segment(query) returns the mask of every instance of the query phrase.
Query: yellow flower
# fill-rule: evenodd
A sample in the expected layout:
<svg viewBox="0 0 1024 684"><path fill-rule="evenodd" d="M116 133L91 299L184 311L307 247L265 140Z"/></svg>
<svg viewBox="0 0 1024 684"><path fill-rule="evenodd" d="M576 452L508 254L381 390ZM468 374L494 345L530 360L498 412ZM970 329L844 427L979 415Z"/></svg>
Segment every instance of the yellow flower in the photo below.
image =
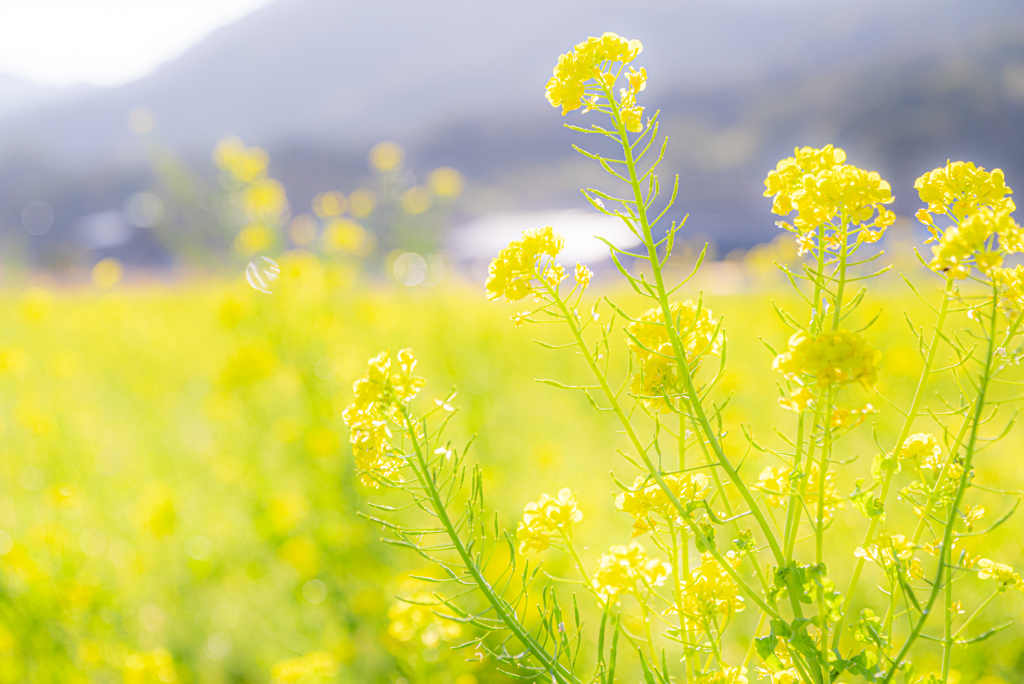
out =
<svg viewBox="0 0 1024 684"><path fill-rule="evenodd" d="M759 476L759 481L752 487L761 491L767 503L773 507L779 507L784 503L784 499L800 488L797 472L785 465L773 465L765 468ZM845 498L840 492L834 481L835 475L834 471L827 471L825 479L824 502L824 520L829 521L836 509L845 509ZM815 461L811 466L804 489L808 507L813 511L816 518L819 489L819 465Z"/></svg>
<svg viewBox="0 0 1024 684"><path fill-rule="evenodd" d="M638 594L637 582L641 583L645 586L660 586L669 575L671 568L667 563L648 558L644 549L639 543L633 542L628 546L614 546L600 558L591 582L599 597L604 601L617 601L620 594Z"/></svg>
<svg viewBox="0 0 1024 684"><path fill-rule="evenodd" d="M353 452L363 485L372 488L379 487L378 479L396 479L402 463L400 450L392 443L391 423L406 427L400 410L411 401L425 384L423 379L412 375L416 362L411 348L398 352L396 369L388 352L382 352L368 361L369 369L353 386L355 396L352 403L342 412L342 419L350 427Z"/></svg>
<svg viewBox="0 0 1024 684"><path fill-rule="evenodd" d="M633 488L620 493L616 499L616 508L634 517L633 537L658 528L650 519L652 512L667 520L678 520L678 516L674 505L659 484L640 475L635 480ZM685 504L706 499L711 492L711 482L707 475L700 473L676 473L663 476L664 481L675 497Z"/></svg>
<svg viewBox="0 0 1024 684"><path fill-rule="evenodd" d="M704 624L709 623L720 615L728 618L744 609L744 602L738 586L721 563L710 554L706 553L701 556L700 565L694 569L692 577L682 583L683 615ZM735 568L739 565L740 559L731 550L726 560Z"/></svg>
<svg viewBox="0 0 1024 684"><path fill-rule="evenodd" d="M570 489L564 488L559 491L556 499L543 493L538 501L529 503L524 508L524 515L517 530L517 537L520 541L519 552L525 554L530 551L541 551L549 547L551 535L571 537L572 525L583 520L583 514L578 509L575 499Z"/></svg>
<svg viewBox="0 0 1024 684"><path fill-rule="evenodd" d="M576 46L573 51L560 56L552 77L548 82L546 88L546 97L553 107L561 106L563 115L582 106L586 90L585 84L592 79L599 78L606 84L610 85L610 81L614 81L614 74L602 71L601 66L606 63L629 63L643 50L639 40L628 40L613 33L606 33L599 37L591 37ZM641 89L646 79L646 71L641 79L636 80Z"/></svg>
<svg viewBox="0 0 1024 684"><path fill-rule="evenodd" d="M575 270L575 280L582 288L586 288L589 284L593 276L593 272L587 267L580 263L577 263Z"/></svg>
<svg viewBox="0 0 1024 684"><path fill-rule="evenodd" d="M525 231L523 237L510 243L491 263L486 288L489 299L496 299L504 295L506 301L517 301L535 292L533 281L538 279L538 260L553 259L563 248L564 240L560 234L554 232L551 226L547 226L542 229Z"/></svg>
<svg viewBox="0 0 1024 684"><path fill-rule="evenodd" d="M758 481L753 487L761 491L769 505L776 508L781 506L785 497L789 495L790 489L790 477L792 469L783 465L772 465L763 469L759 476Z"/></svg>
<svg viewBox="0 0 1024 684"><path fill-rule="evenodd" d="M840 330L812 336L805 331L799 331L790 337L787 351L777 356L773 362L773 368L798 383L803 384L805 379L812 379L821 387L832 385L841 387L854 382L869 388L877 380L878 366L881 360L881 352L868 345L861 334Z"/></svg>
<svg viewBox="0 0 1024 684"><path fill-rule="evenodd" d="M642 314L626 328L629 334L627 345L636 355L639 362L638 372L633 376L631 392L648 406L662 406L665 410L664 397L679 394L678 366L661 306L655 307ZM705 353L719 354L725 336L717 328L710 310L689 300L670 304L670 311L688 363L692 371Z"/></svg>
<svg viewBox="0 0 1024 684"><path fill-rule="evenodd" d="M860 241L875 242L882 236L885 228L893 223L896 216L881 205L893 202L890 185L875 172L869 172L845 163L846 155L843 150L828 145L820 149L807 147L795 149L794 156L778 162L776 169L770 172L765 181L765 197L775 196L772 212L783 216L795 210L798 214L794 220L795 231L805 235L821 226L834 227L845 236L847 225L835 226L832 222L838 218L849 224L864 226L862 232L858 237Z"/></svg>
<svg viewBox="0 0 1024 684"><path fill-rule="evenodd" d="M940 446L937 439L932 434L918 433L908 437L900 448L899 459L909 461L927 469L935 469L941 467L942 463Z"/></svg>
<svg viewBox="0 0 1024 684"><path fill-rule="evenodd" d="M977 565L980 569L978 575L979 579L995 579L1001 586L1001 588L1016 588L1024 590L1024 583L1018 573L1015 573L1011 566L1003 564L987 559L981 559L977 561Z"/></svg>
<svg viewBox="0 0 1024 684"><path fill-rule="evenodd" d="M951 274L958 279L967 277L972 263L982 272L992 274L1002 265L1003 254L1019 252L1024 248L1024 235L1019 224L1010 216L1010 209L994 210L986 206L979 208L955 226L948 228L938 236L938 244L932 248L934 256L929 265L935 270ZM998 237L998 244L994 242L993 237Z"/></svg>
<svg viewBox="0 0 1024 684"><path fill-rule="evenodd" d="M922 175L915 183L920 199L929 205L927 210L918 211L918 219L931 226L933 219L931 214L945 214L958 222L977 209L983 207L998 211L1012 212L1016 207L1010 197L1012 190L1006 186L1003 171L995 168L990 172L969 162L957 161Z"/></svg>
<svg viewBox="0 0 1024 684"><path fill-rule="evenodd" d="M251 183L243 192L241 198L242 206L250 220L256 221L279 218L287 208L287 200L284 188L277 180L267 178Z"/></svg>
<svg viewBox="0 0 1024 684"><path fill-rule="evenodd" d="M903 535L887 535L883 534L876 542L864 548L858 547L855 551L855 556L876 563L888 571L915 572L908 561L912 558L915 545Z"/></svg>

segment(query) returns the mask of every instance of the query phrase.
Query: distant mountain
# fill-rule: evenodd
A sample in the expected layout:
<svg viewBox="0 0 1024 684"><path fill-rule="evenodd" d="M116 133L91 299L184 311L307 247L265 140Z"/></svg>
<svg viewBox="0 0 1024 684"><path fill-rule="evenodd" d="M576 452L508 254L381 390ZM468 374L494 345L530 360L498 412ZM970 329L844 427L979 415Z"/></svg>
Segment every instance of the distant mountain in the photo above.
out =
<svg viewBox="0 0 1024 684"><path fill-rule="evenodd" d="M208 171L210 149L229 132L270 149L273 174L283 181L295 206L307 206L314 193L333 188L350 190L366 181L366 149L379 139L396 139L408 149L410 169L418 174L444 163L463 170L470 184L454 215L456 223L494 211L585 208L577 188L601 177L569 147L579 137L560 128L560 122L587 123L578 112L563 119L545 102L542 90L557 56L585 37L610 30L645 42L638 62L651 76L643 98L649 112L662 108L663 131L672 138L663 177L681 174L680 213L689 210L688 235L714 238L723 252L772 237L776 230L761 192L765 172L797 145L835 143L846 147L853 163L881 171L897 190L897 212L914 212L913 178L952 157L1005 168L1011 187L1024 176L1024 4L1016 0L633 0L520 0L515 3L482 3L477 0L408 1L280 0L217 32L141 81L4 118L0 80L0 225L22 236L19 213L28 202L41 199L53 205L53 230L28 244L38 262L65 263L76 259L72 228L79 217L120 207L128 196L151 185L143 143L127 129L127 113L136 106L148 106L155 114L154 140ZM125 257L152 261L159 245L125 246Z"/></svg>
<svg viewBox="0 0 1024 684"><path fill-rule="evenodd" d="M219 137L231 131L256 144L309 141L336 146L364 145L386 136L412 140L454 120L481 121L500 115L529 116L546 108L541 92L556 57L584 37L610 30L645 41L644 63L651 75L649 102L693 88L749 87L779 74L818 73L886 57L894 62L925 56L937 58L966 49L986 34L1024 32L1024 5L1017 0L861 0L855 3L826 0L531 0L503 3L470 0L375 0L279 0L230 26L216 31L179 58L139 81L0 125L0 147L12 140L63 160L86 164L123 157L133 148L125 117L130 109L143 104L154 111L162 140L181 151L207 150Z"/></svg>
<svg viewBox="0 0 1024 684"><path fill-rule="evenodd" d="M52 87L42 86L13 75L0 73L0 121L28 113L41 108L64 105L86 97L96 92L95 88L88 86Z"/></svg>

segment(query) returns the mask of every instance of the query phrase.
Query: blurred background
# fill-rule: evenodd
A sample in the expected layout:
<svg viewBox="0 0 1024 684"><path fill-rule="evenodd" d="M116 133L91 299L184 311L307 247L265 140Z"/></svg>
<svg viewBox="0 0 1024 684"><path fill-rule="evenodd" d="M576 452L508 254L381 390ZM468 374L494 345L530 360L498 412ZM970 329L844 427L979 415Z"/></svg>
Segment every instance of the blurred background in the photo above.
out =
<svg viewBox="0 0 1024 684"><path fill-rule="evenodd" d="M503 524L514 527L524 503L571 485L586 516L579 533L586 563L611 544L629 541L631 519L614 512L609 469L625 482L634 476L613 451L622 435L581 397L533 383L533 377L582 378L577 358L538 348L508 320L513 307L485 302L482 284L489 259L522 230L550 224L567 237L566 259L594 267L602 290L631 312L644 305L601 278L611 272L595 232L624 244L632 237L586 205L579 187L608 187L601 170L570 148L582 140L560 124L590 125L579 111L564 118L544 100L544 86L558 57L584 38L610 30L642 41L649 84L641 99L671 139L661 177L681 176L677 218L690 214L672 270L686 269L706 241L714 258L684 294L703 288L730 335L730 369L719 390L742 390L724 416L765 436L792 417L776 406L771 358L756 337L783 345L788 332L770 313L768 296L793 305L771 261L797 259L791 235L780 236L763 191L765 173L797 146L837 144L855 165L880 172L893 186L898 220L883 244L900 271L914 270L916 178L952 158L1004 169L1011 188L1024 178L1024 5L1018 0L544 0L514 2L293 0L0 0L0 475L0 682L365 682L461 684L507 680L491 662L474 663L454 647L473 635L394 598L422 591L407 576L431 571L379 542L381 531L356 513L384 497L358 487L341 414L370 355L413 345L428 381L427 401L459 386L455 439L480 433L474 447ZM885 308L871 339L885 354L880 391L905 404L920 365L901 312L925 326L928 314L893 275L867 300L865 319ZM957 678L989 684L1024 681L1024 629L1014 627L998 635L998 648L957 653ZM1008 489L1024 487L1011 441L993 449L980 483ZM843 492L866 473L874 449L865 426L845 443L855 464L838 478ZM978 550L1007 563L1024 564L1020 537L1009 524ZM1014 597L992 606L991 625L1023 616ZM899 416L885 410L877 418L879 434L891 434ZM565 577L572 565L552 555L546 568ZM618 338L613 367L625 373L623 340ZM860 536L856 515L835 534ZM992 520L1007 510L1005 499L992 495Z"/></svg>
<svg viewBox="0 0 1024 684"><path fill-rule="evenodd" d="M397 206L358 217L378 238L369 265L379 268L392 248L439 254L462 263L488 255L523 223L536 223L540 213L589 210L577 189L600 176L571 146L572 137L542 94L555 57L586 36L609 30L642 38L650 83L644 97L649 112L658 107L671 142L663 172L681 175L680 209L689 213L688 237L712 240L719 256L772 239L777 230L761 196L764 173L797 145L839 144L859 166L878 170L895 188L897 214L914 213L913 179L950 158L969 159L1017 178L1024 162L1024 7L1014 0L696 1L478 3L467 0L352 2L325 0L226 0L182 3L68 2L49 0L22 7L9 2L0 66L0 228L4 268L24 266L66 276L113 255L129 268L164 273L191 266L227 265L234 235L210 236L226 223L211 150L230 134L269 152L272 174L288 193L282 222L311 212L311 201L326 190L349 194L362 187ZM439 167L455 168L465 183L434 206L429 173ZM367 152L380 141L396 142L405 155L374 169ZM502 234L490 242L451 238L466 226ZM282 232L278 250L297 243ZM578 111L565 120L586 124Z"/></svg>

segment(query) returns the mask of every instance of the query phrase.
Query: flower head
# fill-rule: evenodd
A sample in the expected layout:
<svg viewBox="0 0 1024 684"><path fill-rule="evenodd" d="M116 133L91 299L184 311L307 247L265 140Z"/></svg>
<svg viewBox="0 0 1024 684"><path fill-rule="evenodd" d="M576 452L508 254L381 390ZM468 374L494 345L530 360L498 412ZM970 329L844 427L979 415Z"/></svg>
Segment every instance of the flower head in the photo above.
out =
<svg viewBox="0 0 1024 684"><path fill-rule="evenodd" d="M1003 255L1024 250L1024 233L1019 225L1010 215L1011 209L1007 208L996 210L986 206L977 209L958 224L938 233L937 243L932 249L934 256L929 265L934 270L951 274L958 279L968 277L972 265L985 273L992 274L1002 266Z"/></svg>
<svg viewBox="0 0 1024 684"><path fill-rule="evenodd" d="M709 623L719 616L728 618L744 609L744 603L739 587L722 564L710 554L706 553L701 556L700 564L693 572L691 577L682 584L683 615L702 623ZM740 558L730 551L726 559L735 569L740 563Z"/></svg>
<svg viewBox="0 0 1024 684"><path fill-rule="evenodd" d="M517 301L535 292L535 284L543 274L546 280L549 275L554 278L559 276L560 267L552 267L551 262L563 248L565 239L559 234L554 232L551 226L547 226L542 229L525 231L522 238L514 241L501 251L491 263L486 287L488 298L495 299L504 296L507 301Z"/></svg>
<svg viewBox="0 0 1024 684"><path fill-rule="evenodd" d="M918 433L907 437L900 449L898 458L902 461L909 461L927 469L935 469L941 467L942 463L940 446L937 439L932 434Z"/></svg>
<svg viewBox="0 0 1024 684"><path fill-rule="evenodd" d="M999 168L988 171L969 162L957 161L922 175L915 183L920 199L929 206L918 213L918 218L928 225L933 225L933 214L946 215L959 222L979 208L986 207L995 211L1013 211L1015 206L1011 198L1012 190L1006 185L1003 172Z"/></svg>
<svg viewBox="0 0 1024 684"><path fill-rule="evenodd" d="M423 378L412 375L416 362L411 348L399 351L394 363L387 351L369 359L367 372L352 385L355 395L352 403L342 412L342 419L351 429L351 440L357 467L361 471L360 480L364 486L375 488L379 486L377 479L393 479L402 465L401 453L393 443L391 425L406 425L400 411L415 397L425 384Z"/></svg>
<svg viewBox="0 0 1024 684"><path fill-rule="evenodd" d="M631 62L643 50L639 40L628 40L608 31L600 37L591 37L579 44L570 52L560 56L553 74L546 87L547 100L554 106L561 106L563 114L583 106L587 82L593 79L607 79L610 75L614 82L614 76L600 67L607 65ZM643 72L643 79L638 81L641 90L646 79L646 72Z"/></svg>
<svg viewBox="0 0 1024 684"><path fill-rule="evenodd" d="M665 520L677 520L678 516L674 505L659 484L641 476L637 476L633 488L620 493L616 499L617 509L627 513L634 517L633 537L657 529L656 523L651 520L651 515L656 514ZM706 499L711 492L711 482L709 477L702 473L674 473L662 477L672 494L684 504Z"/></svg>
<svg viewBox="0 0 1024 684"><path fill-rule="evenodd" d="M890 185L875 172L869 172L854 166L845 164L846 153L841 149L828 145L820 149L808 147L795 149L793 157L781 160L765 180L765 197L775 196L772 212L784 216L796 210L795 226L783 225L804 237L821 226L833 229L845 237L848 224L863 226L857 239L867 242L877 241L885 230L895 219L895 215L883 206L893 201ZM838 226L833 223L837 218L843 222Z"/></svg>
<svg viewBox="0 0 1024 684"><path fill-rule="evenodd" d="M1009 588L1016 588L1024 591L1024 580L1015 572L1011 566L1007 565L983 558L978 560L977 564L980 569L978 575L979 579L995 579L1000 584L1002 589Z"/></svg>
<svg viewBox="0 0 1024 684"><path fill-rule="evenodd" d="M628 546L613 546L600 558L591 583L600 598L604 601L616 601L621 594L638 594L638 582L644 586L658 586L664 582L671 570L668 564L655 559L648 558L644 549L639 543L633 542Z"/></svg>
<svg viewBox="0 0 1024 684"><path fill-rule="evenodd" d="M517 537L520 543L518 552L525 554L530 551L543 551L550 545L550 537L556 535L570 537L573 524L582 521L583 516L570 489L564 487L555 498L543 493L537 502L528 503L524 508L523 520L518 524Z"/></svg>
<svg viewBox="0 0 1024 684"><path fill-rule="evenodd" d="M841 387L855 382L869 388L877 380L878 366L881 360L881 353L869 345L861 334L840 330L833 332L826 332L813 336L805 331L799 331L790 337L787 351L777 356L773 363L773 369L783 373L800 385L810 380L822 387L832 385Z"/></svg>
<svg viewBox="0 0 1024 684"><path fill-rule="evenodd" d="M662 307L655 307L642 314L627 326L628 335L627 346L637 355L639 369L632 381L632 393L648 406L659 406L668 410L664 403L666 395L670 397L678 394L679 371ZM707 353L718 354L725 337L718 328L709 309L690 300L671 304L670 311L688 363L692 367Z"/></svg>

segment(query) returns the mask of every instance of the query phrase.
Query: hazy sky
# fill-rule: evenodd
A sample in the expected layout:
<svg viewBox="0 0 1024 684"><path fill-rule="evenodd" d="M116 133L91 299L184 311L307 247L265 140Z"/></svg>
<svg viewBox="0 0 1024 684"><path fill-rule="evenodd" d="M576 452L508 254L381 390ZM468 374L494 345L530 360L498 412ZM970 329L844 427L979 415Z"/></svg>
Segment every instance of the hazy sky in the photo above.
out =
<svg viewBox="0 0 1024 684"><path fill-rule="evenodd" d="M0 0L0 73L10 73L44 85L68 85L78 83L106 86L118 85L145 75L163 62L180 54L208 33L249 13L270 0Z"/></svg>

